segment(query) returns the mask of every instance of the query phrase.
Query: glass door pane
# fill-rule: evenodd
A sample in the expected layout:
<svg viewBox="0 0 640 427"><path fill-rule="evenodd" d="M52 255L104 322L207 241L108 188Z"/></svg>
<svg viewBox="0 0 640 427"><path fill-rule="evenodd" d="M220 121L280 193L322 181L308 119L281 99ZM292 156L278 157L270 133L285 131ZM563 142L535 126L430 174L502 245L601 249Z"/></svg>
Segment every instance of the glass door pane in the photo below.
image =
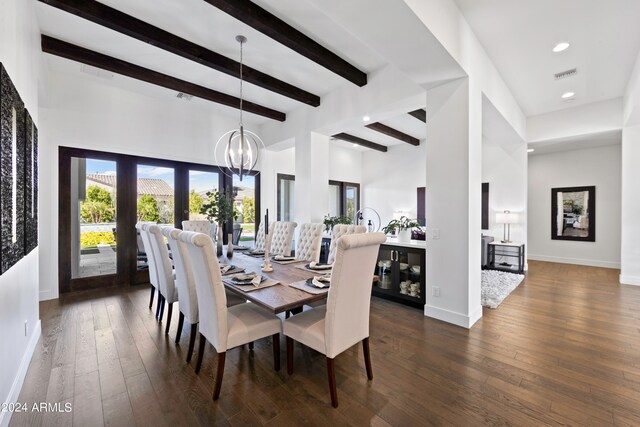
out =
<svg viewBox="0 0 640 427"><path fill-rule="evenodd" d="M117 165L116 161L109 161L87 158L71 157L71 186L70 191L71 199L71 279L116 274L117 270L116 250L116 223L117 219L116 204L116 196L117 184L116 175Z"/></svg>
<svg viewBox="0 0 640 427"><path fill-rule="evenodd" d="M256 190L256 176L244 176L242 181L239 180L239 176L234 174L233 179L234 205L238 215L234 223L234 244L243 246L254 247L255 241Z"/></svg>
<svg viewBox="0 0 640 427"><path fill-rule="evenodd" d="M341 192L341 188L339 184L329 184L329 206L328 208L329 216L333 217L341 215L341 199L342 197Z"/></svg>
<svg viewBox="0 0 640 427"><path fill-rule="evenodd" d="M295 197L295 177L291 175L277 174L277 185L278 183L277 194L278 199L277 206L277 217L278 221L294 221Z"/></svg>
<svg viewBox="0 0 640 427"><path fill-rule="evenodd" d="M220 182L219 184L220 175L216 172L209 172L203 171L189 170L189 186L188 209L187 215L185 219L194 220L207 220L206 214L202 212L203 204L213 195L219 191ZM215 240L216 227L211 227L211 237Z"/></svg>
<svg viewBox="0 0 640 427"><path fill-rule="evenodd" d="M347 184L345 184L345 216L351 219L354 219L356 213L359 209L359 187Z"/></svg>

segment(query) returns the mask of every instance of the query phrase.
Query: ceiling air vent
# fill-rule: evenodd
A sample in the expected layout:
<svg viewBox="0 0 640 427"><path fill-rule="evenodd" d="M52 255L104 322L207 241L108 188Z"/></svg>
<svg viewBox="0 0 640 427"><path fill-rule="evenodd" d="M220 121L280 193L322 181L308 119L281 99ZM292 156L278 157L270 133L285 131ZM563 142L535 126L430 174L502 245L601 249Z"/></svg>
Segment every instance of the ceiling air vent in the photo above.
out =
<svg viewBox="0 0 640 427"><path fill-rule="evenodd" d="M577 74L577 68L572 68L574 69L567 70L554 74L555 80L565 79L566 78L574 76Z"/></svg>
<svg viewBox="0 0 640 427"><path fill-rule="evenodd" d="M186 101L191 101L191 100L193 97L194 96L181 92L180 91L177 95L177 98L182 99Z"/></svg>

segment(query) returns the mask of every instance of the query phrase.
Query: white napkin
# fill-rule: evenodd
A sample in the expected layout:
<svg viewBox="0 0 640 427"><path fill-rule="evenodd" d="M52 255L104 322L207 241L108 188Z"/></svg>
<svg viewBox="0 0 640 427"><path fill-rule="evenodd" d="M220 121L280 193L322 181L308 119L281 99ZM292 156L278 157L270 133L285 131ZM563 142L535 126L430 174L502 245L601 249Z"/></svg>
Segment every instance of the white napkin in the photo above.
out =
<svg viewBox="0 0 640 427"><path fill-rule="evenodd" d="M252 273L238 274L237 274L233 277L235 278L242 281L246 280L253 279L256 277L260 277L260 276L253 272Z"/></svg>
<svg viewBox="0 0 640 427"><path fill-rule="evenodd" d="M260 275L256 275L251 282L255 287L259 287L262 280L262 276Z"/></svg>
<svg viewBox="0 0 640 427"><path fill-rule="evenodd" d="M310 262L309 264L309 268L319 270L326 269L330 269L332 268L332 264L321 264L314 262Z"/></svg>
<svg viewBox="0 0 640 427"><path fill-rule="evenodd" d="M223 273L223 274L229 271L232 267L231 265L227 264L221 267L221 273Z"/></svg>
<svg viewBox="0 0 640 427"><path fill-rule="evenodd" d="M292 256L276 255L274 258L274 260L282 261L286 261L293 260L296 258Z"/></svg>
<svg viewBox="0 0 640 427"><path fill-rule="evenodd" d="M331 276L323 275L325 276L314 276L312 280L312 283L315 287L320 288L325 288L329 286L330 284L330 280Z"/></svg>

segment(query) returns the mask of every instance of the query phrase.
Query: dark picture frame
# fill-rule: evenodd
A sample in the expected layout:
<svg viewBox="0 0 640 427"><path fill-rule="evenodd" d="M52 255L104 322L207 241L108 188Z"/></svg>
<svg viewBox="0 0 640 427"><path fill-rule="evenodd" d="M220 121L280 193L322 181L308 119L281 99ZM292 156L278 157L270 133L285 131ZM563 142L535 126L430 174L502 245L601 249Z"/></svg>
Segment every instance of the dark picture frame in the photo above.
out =
<svg viewBox="0 0 640 427"><path fill-rule="evenodd" d="M19 261L25 255L25 217L24 206L25 184L25 109L24 104L19 95L4 66L0 63L0 245L1 249L0 262L0 272L3 274Z"/></svg>
<svg viewBox="0 0 640 427"><path fill-rule="evenodd" d="M481 230L489 230L489 183L482 183L481 192Z"/></svg>
<svg viewBox="0 0 640 427"><path fill-rule="evenodd" d="M563 240L574 241L595 242L596 236L596 186L583 186L579 187L551 188L551 236L552 240ZM562 199L562 204L558 201Z"/></svg>
<svg viewBox="0 0 640 427"><path fill-rule="evenodd" d="M38 130L27 109L25 109L25 132L26 138L25 145L24 168L25 182L24 207L25 229L25 254L29 253L38 246Z"/></svg>

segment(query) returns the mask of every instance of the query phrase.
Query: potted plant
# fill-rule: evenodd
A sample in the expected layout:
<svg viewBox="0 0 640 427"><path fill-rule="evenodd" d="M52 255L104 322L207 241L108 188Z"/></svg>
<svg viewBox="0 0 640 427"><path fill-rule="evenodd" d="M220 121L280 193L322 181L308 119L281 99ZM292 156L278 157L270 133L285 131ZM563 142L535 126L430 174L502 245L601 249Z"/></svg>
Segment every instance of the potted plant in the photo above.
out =
<svg viewBox="0 0 640 427"><path fill-rule="evenodd" d="M344 216L330 216L327 214L324 218L323 222L326 228L326 232L330 232L334 225L341 224L352 224L352 222L351 218Z"/></svg>
<svg viewBox="0 0 640 427"><path fill-rule="evenodd" d="M421 229L421 227L417 220L418 219L410 219L404 215L399 219L393 219L381 230L386 234L394 233L397 234L399 242L407 242L411 240L411 231L414 229Z"/></svg>
<svg viewBox="0 0 640 427"><path fill-rule="evenodd" d="M218 191L211 192L207 192L207 198L203 203L200 212L205 215L210 222L214 221L218 223L217 242L217 252L218 256L222 255L222 230L228 222L237 218L238 213L234 206L233 199ZM232 254L233 242L233 236L231 233L228 237L228 255Z"/></svg>

